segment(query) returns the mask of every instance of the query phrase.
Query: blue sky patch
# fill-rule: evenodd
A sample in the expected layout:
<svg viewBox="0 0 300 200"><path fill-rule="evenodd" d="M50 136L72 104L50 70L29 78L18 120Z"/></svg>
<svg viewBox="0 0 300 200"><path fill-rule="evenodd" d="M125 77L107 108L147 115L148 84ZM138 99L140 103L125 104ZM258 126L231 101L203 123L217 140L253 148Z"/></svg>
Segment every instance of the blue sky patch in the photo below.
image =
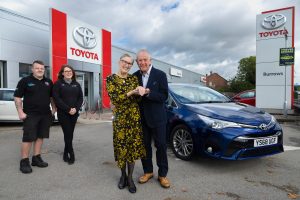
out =
<svg viewBox="0 0 300 200"><path fill-rule="evenodd" d="M175 9L179 6L179 2L174 2L176 3L172 3L168 5L165 5L161 6L161 11L164 12L169 12L174 9Z"/></svg>

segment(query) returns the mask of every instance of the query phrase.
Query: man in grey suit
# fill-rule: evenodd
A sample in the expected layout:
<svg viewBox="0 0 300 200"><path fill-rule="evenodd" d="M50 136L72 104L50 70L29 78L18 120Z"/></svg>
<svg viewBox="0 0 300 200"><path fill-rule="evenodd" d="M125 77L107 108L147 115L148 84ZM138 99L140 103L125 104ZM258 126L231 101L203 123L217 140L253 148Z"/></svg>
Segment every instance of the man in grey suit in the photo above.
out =
<svg viewBox="0 0 300 200"><path fill-rule="evenodd" d="M170 183L166 176L168 171L167 149L166 140L166 122L167 122L165 106L165 102L168 97L168 86L166 74L164 72L153 67L151 63L151 59L150 55L147 50L142 49L137 54L137 63L140 69L133 74L138 77L139 85L145 88L145 92L140 103L141 117L142 119L144 142L146 150L146 158L142 159L142 163L144 172L144 175L139 178L139 183L145 183L153 177L152 149L151 144L152 138L154 139L155 145L157 149L156 154L156 159L159 170L158 171L158 179L162 187L166 188L170 188Z"/></svg>

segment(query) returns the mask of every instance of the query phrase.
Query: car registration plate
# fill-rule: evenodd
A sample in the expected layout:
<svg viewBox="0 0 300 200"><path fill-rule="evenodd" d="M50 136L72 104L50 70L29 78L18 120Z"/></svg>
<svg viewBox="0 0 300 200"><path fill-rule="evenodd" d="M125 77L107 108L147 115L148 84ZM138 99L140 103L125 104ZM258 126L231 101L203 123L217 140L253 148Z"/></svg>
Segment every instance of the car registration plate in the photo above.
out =
<svg viewBox="0 0 300 200"><path fill-rule="evenodd" d="M266 146L268 145L277 144L278 140L278 137L267 137L265 138L255 139L254 142L254 147Z"/></svg>

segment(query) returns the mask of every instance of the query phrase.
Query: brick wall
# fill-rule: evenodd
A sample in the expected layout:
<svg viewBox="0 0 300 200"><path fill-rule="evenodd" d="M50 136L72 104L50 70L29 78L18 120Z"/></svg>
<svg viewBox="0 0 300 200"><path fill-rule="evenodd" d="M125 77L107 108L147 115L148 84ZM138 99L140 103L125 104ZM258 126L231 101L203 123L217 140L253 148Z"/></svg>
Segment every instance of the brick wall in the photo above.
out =
<svg viewBox="0 0 300 200"><path fill-rule="evenodd" d="M211 71L210 75L206 75L206 86L207 86L214 89L218 90L218 89L226 87L228 83L228 81L218 74L216 73L212 73Z"/></svg>

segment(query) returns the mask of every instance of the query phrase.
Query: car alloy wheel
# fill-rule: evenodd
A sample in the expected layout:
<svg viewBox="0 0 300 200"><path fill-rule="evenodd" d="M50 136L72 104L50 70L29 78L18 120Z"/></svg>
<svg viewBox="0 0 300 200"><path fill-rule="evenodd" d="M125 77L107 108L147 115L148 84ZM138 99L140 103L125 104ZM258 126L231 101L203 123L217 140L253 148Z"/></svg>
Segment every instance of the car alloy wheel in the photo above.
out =
<svg viewBox="0 0 300 200"><path fill-rule="evenodd" d="M191 159L194 152L194 146L193 139L191 133L191 131L184 125L177 125L173 130L171 134L171 146L175 156L183 160L189 160Z"/></svg>

